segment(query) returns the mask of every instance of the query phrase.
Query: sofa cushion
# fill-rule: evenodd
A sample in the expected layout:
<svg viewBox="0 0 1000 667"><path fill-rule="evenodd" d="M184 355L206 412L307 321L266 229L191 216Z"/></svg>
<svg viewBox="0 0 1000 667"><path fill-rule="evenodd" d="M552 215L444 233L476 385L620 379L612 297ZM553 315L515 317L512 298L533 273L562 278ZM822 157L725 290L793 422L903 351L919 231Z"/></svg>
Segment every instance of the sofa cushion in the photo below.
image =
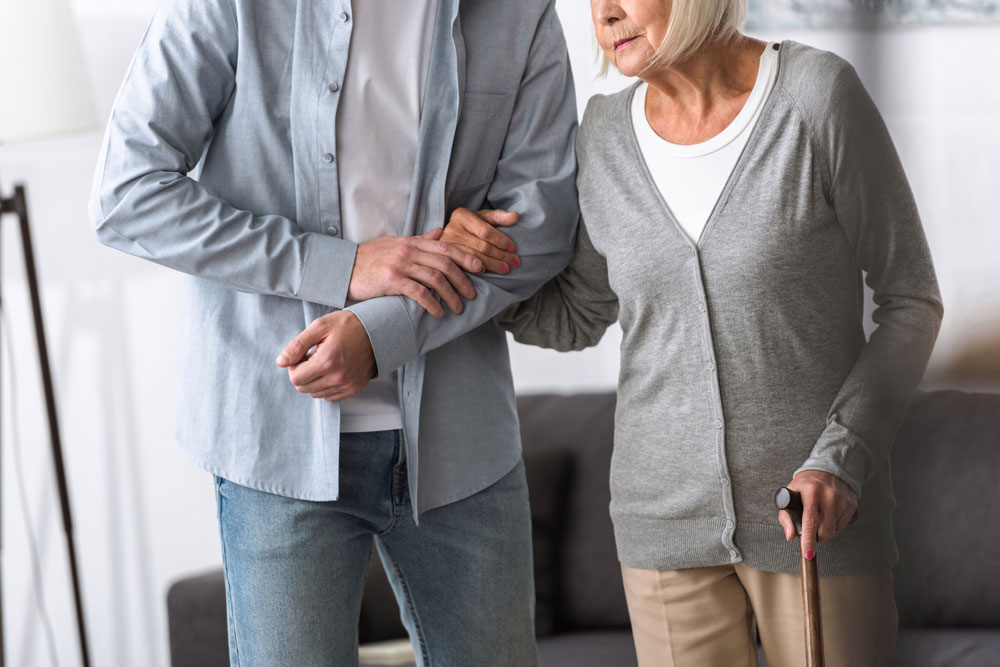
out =
<svg viewBox="0 0 1000 667"><path fill-rule="evenodd" d="M538 643L539 661L540 667L636 667L637 661L631 630L613 630L611 631L597 631L565 633L540 639Z"/></svg>
<svg viewBox="0 0 1000 667"><path fill-rule="evenodd" d="M524 452L524 462L530 501L534 582L536 602L535 617L536 636L544 636L553 633L560 584L559 567L563 554L564 531L572 469L572 459L569 453L561 450L539 450Z"/></svg>
<svg viewBox="0 0 1000 667"><path fill-rule="evenodd" d="M984 667L990 665L997 665L1000 654L1000 629L924 629L926 628L900 630L893 662L894 667Z"/></svg>
<svg viewBox="0 0 1000 667"><path fill-rule="evenodd" d="M893 522L901 559L894 571L896 597L901 626L1000 626L1000 561L995 552L1000 540L1000 493L996 493L1000 459L1000 394L939 391L916 396L897 438L892 453L892 476L898 506Z"/></svg>
<svg viewBox="0 0 1000 667"><path fill-rule="evenodd" d="M172 667L223 667L229 664L225 585L221 568L204 574L187 577L176 582L170 587L167 594L168 628L171 663Z"/></svg>
<svg viewBox="0 0 1000 667"><path fill-rule="evenodd" d="M629 628L629 621L609 513L609 472L613 441L615 393L555 395L523 395L518 398L518 409L525 456L537 451L563 451L572 456L573 470L566 513L563 519L564 540L559 560L555 628L557 632L595 628Z"/></svg>

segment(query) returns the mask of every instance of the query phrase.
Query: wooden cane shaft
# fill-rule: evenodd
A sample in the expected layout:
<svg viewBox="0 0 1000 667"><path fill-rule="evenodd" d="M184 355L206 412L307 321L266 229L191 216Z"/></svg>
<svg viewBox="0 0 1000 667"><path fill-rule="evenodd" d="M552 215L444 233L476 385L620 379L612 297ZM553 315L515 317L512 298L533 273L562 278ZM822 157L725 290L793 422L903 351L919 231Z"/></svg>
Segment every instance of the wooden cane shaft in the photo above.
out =
<svg viewBox="0 0 1000 667"><path fill-rule="evenodd" d="M819 580L816 560L807 560L800 548L800 556L802 588L806 658L805 667L824 667Z"/></svg>

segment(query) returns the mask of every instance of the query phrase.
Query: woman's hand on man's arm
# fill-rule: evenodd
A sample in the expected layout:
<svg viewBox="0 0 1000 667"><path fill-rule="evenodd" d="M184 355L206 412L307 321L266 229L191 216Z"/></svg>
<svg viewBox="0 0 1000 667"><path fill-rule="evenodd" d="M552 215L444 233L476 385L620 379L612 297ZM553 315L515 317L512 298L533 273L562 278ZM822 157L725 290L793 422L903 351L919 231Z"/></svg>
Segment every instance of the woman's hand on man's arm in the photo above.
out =
<svg viewBox="0 0 1000 667"><path fill-rule="evenodd" d="M518 213L504 210L481 210L474 212L464 208L458 208L452 214L441 236L440 240L476 257L484 263L487 271L499 274L507 274L512 269L520 266L519 257L515 254L516 246L508 236L499 231L496 227L510 227L518 221ZM430 235L439 230L433 230Z"/></svg>
<svg viewBox="0 0 1000 667"><path fill-rule="evenodd" d="M810 561L815 553L817 543L826 541L850 523L858 505L858 497L847 483L831 473L815 470L805 470L798 473L786 487L801 494L803 508L802 515L802 524L801 547ZM795 526L790 514L782 509L779 513L779 520L785 531L786 540L792 540L797 534Z"/></svg>

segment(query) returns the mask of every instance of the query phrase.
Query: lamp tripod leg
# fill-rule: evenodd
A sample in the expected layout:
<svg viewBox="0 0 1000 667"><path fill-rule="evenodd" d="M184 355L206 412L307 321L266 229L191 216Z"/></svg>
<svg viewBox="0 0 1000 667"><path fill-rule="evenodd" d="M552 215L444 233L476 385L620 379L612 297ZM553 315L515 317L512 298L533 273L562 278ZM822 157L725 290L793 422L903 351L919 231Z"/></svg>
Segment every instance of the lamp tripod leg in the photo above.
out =
<svg viewBox="0 0 1000 667"><path fill-rule="evenodd" d="M90 667L89 651L85 626L79 575L68 489L55 402L53 385L41 307L40 294L31 238L24 186L16 186L14 197L3 201L2 212L15 211L19 217L24 264L28 280L37 348L44 391L50 440L64 528L73 590L82 667Z"/></svg>

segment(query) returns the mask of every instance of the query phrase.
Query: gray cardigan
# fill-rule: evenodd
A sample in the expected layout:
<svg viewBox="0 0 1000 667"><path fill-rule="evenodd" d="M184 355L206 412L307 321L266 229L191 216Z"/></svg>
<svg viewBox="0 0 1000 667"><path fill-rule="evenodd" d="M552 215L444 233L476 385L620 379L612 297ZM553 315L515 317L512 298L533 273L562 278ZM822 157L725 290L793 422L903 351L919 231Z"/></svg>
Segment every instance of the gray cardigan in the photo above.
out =
<svg viewBox="0 0 1000 667"><path fill-rule="evenodd" d="M620 561L635 568L672 569L735 563L775 572L798 572L796 543L785 543L772 496L800 470L822 470L839 476L860 495L858 521L818 548L822 575L860 574L890 568L897 556L890 523L894 505L887 456L913 389L922 374L941 323L942 307L929 251L909 186L885 125L852 67L835 55L791 42L781 44L778 79L759 121L696 245L685 236L658 192L638 149L628 110L634 88L590 100L578 136L578 186L583 219L572 264L530 299L505 311L501 321L521 342L567 350L594 345L617 318L623 330L614 453L611 470L612 512ZM863 274L874 291L876 328L867 342L863 326Z"/></svg>

